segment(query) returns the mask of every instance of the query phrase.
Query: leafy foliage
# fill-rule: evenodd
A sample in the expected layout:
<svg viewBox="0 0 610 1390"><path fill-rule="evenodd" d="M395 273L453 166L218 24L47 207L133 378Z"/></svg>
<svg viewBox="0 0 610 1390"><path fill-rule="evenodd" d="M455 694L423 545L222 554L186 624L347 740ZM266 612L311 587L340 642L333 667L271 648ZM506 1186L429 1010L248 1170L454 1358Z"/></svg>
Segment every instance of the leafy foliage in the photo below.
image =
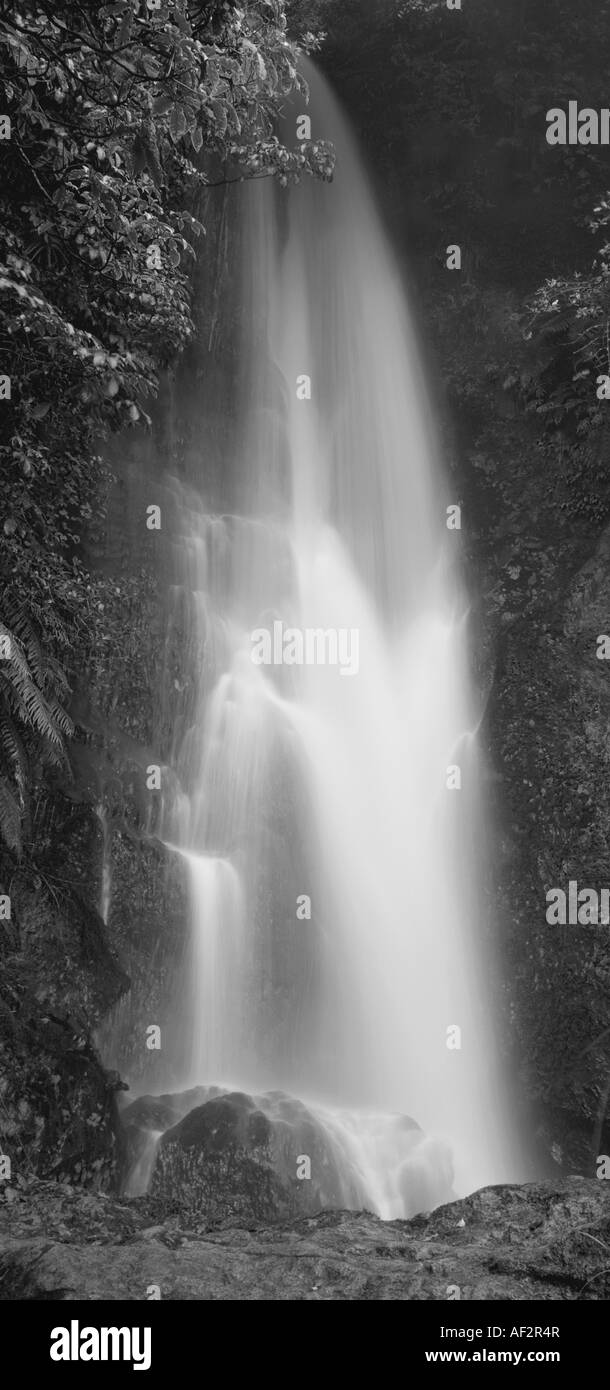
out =
<svg viewBox="0 0 610 1390"><path fill-rule="evenodd" d="M273 131L281 97L305 86L297 71L297 47L287 36L283 0L118 0L94 5L85 0L19 0L0 15L0 70L12 132L0 145L2 180L0 198L0 283L5 307L0 327L1 372L11 379L11 399L0 402L0 477L2 481L1 630L11 638L12 658L0 663L1 764L0 829L13 850L19 850L29 779L38 760L62 755L63 738L72 728L66 712L70 674L83 632L93 633L104 605L103 581L85 573L80 541L105 478L98 444L109 432L147 422L146 402L157 388L159 374L184 347L192 331L189 298L189 267L206 231L195 214L200 189L236 177L274 176L284 183L306 172L332 176L332 153L326 145L306 143L295 151L282 148Z"/></svg>
<svg viewBox="0 0 610 1390"><path fill-rule="evenodd" d="M610 243L604 240L590 273L578 272L547 281L536 293L530 304L531 318L527 325L527 336L534 341L537 351L537 369L528 383L527 400L536 412L547 417L555 426L575 432L580 438L599 433L607 436L607 408L596 389L601 376L610 378ZM593 232L606 234L610 221L610 194L596 208L590 225Z"/></svg>

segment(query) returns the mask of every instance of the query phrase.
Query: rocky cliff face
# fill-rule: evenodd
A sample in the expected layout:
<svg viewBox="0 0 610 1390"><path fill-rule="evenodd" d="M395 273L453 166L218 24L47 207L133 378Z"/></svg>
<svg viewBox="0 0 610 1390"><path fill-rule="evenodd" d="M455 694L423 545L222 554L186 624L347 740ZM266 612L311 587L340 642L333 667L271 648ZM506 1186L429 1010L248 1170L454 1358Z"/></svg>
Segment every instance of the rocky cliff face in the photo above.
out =
<svg viewBox="0 0 610 1390"><path fill-rule="evenodd" d="M2 1153L10 1165L9 1181L35 1174L107 1188L113 1181L117 1134L116 1093L121 1084L118 1076L105 1070L91 1042L91 1031L127 988L128 980L111 947L102 921L88 895L88 864L96 833L95 818L81 807L75 818L73 805L58 795L53 804L55 824L48 837L58 836L52 857L33 873L25 864L11 883L11 918L0 933L0 1131Z"/></svg>
<svg viewBox="0 0 610 1390"><path fill-rule="evenodd" d="M488 715L490 741L499 775L495 790L499 831L498 918L505 942L507 971L512 981L514 1034L523 1091L535 1102L529 1113L537 1126L541 1157L545 1150L561 1168L577 1167L593 1177L600 1157L610 1151L609 1080L610 928L600 913L589 922L547 922L547 892L559 888L567 894L570 880L597 893L601 909L601 888L610 886L610 824L608 723L610 718L610 690L606 665L597 658L597 637L607 631L610 599L610 532L606 531L577 567L559 573L555 562L552 581L523 612L512 613L501 635Z"/></svg>

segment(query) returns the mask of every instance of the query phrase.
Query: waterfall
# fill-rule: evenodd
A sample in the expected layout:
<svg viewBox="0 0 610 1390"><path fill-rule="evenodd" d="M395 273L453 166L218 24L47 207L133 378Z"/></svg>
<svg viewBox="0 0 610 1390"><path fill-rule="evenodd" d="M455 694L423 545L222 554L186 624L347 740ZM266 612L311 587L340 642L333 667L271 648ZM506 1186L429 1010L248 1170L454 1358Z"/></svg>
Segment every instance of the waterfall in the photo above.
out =
<svg viewBox="0 0 610 1390"><path fill-rule="evenodd" d="M175 784L164 805L164 838L186 859L191 893L191 955L185 975L182 1021L187 1084L288 1091L308 1103L363 1181L369 1205L385 1216L411 1211L394 1179L412 1149L412 1131L397 1124L397 1116L411 1115L430 1137L420 1152L432 1171L450 1149L458 1191L515 1176L494 1043L488 934L481 900L485 839L477 729L480 713L469 673L468 604L459 575L459 532L448 530L446 508L453 500L444 476L419 351L402 279L381 227L366 175L345 120L322 77L307 64L313 138L333 140L338 160L334 182L283 187L262 178L232 190L236 226L232 254L240 326L235 330L234 444L213 503L203 455L187 481L174 480L174 620L187 633L187 692L174 739ZM288 142L303 103L287 104L283 137Z"/></svg>

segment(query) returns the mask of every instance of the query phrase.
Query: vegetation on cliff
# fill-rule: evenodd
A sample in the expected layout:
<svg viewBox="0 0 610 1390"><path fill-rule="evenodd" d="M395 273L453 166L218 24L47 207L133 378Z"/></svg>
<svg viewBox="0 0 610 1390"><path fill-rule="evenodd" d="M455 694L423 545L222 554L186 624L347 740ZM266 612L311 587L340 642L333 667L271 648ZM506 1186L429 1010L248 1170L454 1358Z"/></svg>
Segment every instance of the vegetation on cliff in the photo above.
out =
<svg viewBox="0 0 610 1390"><path fill-rule="evenodd" d="M329 147L306 142L291 152L278 142L273 125L283 95L303 87L281 0L117 0L99 4L23 0L0 8L0 74L3 85L0 210L0 374L0 892L10 898L10 921L2 916L0 1008L0 1136L19 1168L75 1176L77 1133L98 1135L100 1144L81 1144L80 1181L107 1181L112 1153L112 1079L109 1095L88 1035L127 986L98 913L99 828L94 811L99 795L100 758L117 781L104 747L89 751L95 736L73 693L78 681L92 686L112 649L123 681L132 678L146 577L132 575L120 592L106 569L91 567L87 542L102 526L109 485L107 436L144 424L162 372L176 359L191 336L190 279L195 253L206 259L206 229L197 216L200 194L210 185L251 177L276 177L283 183L308 171L327 178L332 168ZM132 858L125 872L125 910L133 927L132 896L147 910ZM142 691L135 690L124 728L128 735L137 724ZM120 846L118 875L128 855ZM73 1117L65 1108L72 1087Z"/></svg>
<svg viewBox="0 0 610 1390"><path fill-rule="evenodd" d="M0 283L6 306L1 325L2 371L7 378L0 417L0 474L3 490L0 633L5 642L0 670L0 833L15 854L29 838L30 793L40 766L65 760L65 737L74 731L67 709L70 681L85 634L102 633L106 600L103 582L86 571L81 546L103 470L98 448L105 435L142 420L161 371L181 350L190 336L189 265L206 232L192 212L198 189L213 180L271 174L285 182L305 170L329 173L329 149L305 143L297 152L283 148L274 134L274 118L282 96L300 85L295 44L287 37L283 3L251 0L246 4L176 0L119 0L94 6L70 0L59 9L48 0L22 0L0 16L0 68L10 129L2 145L2 191L0 195Z"/></svg>

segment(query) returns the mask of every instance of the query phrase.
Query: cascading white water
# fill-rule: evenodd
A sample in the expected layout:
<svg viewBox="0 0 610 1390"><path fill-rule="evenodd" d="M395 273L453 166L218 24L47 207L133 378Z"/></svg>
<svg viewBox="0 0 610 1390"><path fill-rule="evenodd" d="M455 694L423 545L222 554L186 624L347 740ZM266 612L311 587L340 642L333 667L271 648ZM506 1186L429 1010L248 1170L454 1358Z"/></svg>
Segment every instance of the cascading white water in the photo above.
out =
<svg viewBox="0 0 610 1390"><path fill-rule="evenodd" d="M458 536L447 531L445 490L417 348L400 276L381 230L363 170L345 122L321 77L308 65L314 138L333 140L337 155L335 182L280 190L268 179L240 190L241 240L238 447L226 480L226 511L207 513L205 458L195 487L173 483L178 515L176 604L187 611L193 686L188 725L177 737L175 768L182 791L166 808L165 837L188 859L192 905L192 950L183 1020L192 1060L185 1081L288 1091L306 1100L360 1177L370 1205L386 1217L410 1211L396 1175L408 1159L395 1113L411 1114L428 1133L446 1137L454 1155L458 1190L515 1176L505 1124L488 1009L480 891L483 836L476 740L477 715L468 672L466 605L454 564ZM312 630L352 634L352 673L335 664L255 664L253 634L277 624L302 634ZM435 1166L447 1164L430 1140L428 1192L447 1192L446 1176L434 1187Z"/></svg>

